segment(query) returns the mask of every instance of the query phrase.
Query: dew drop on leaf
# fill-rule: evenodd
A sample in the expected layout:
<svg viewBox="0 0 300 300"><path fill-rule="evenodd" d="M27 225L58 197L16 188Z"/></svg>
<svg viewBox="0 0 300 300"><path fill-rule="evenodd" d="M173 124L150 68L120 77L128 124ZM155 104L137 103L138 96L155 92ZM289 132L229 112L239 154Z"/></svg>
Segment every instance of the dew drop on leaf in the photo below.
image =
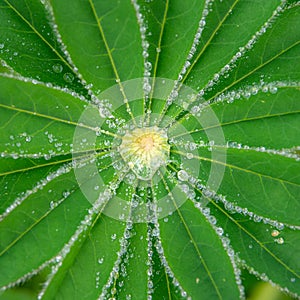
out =
<svg viewBox="0 0 300 300"><path fill-rule="evenodd" d="M277 230L273 230L271 233L272 237L276 237L281 233Z"/></svg>
<svg viewBox="0 0 300 300"><path fill-rule="evenodd" d="M187 172L184 170L180 170L179 172L178 170L177 176L180 181L187 181L189 177Z"/></svg>
<svg viewBox="0 0 300 300"><path fill-rule="evenodd" d="M53 71L56 73L61 73L63 69L62 65L58 64L54 64L52 67Z"/></svg>
<svg viewBox="0 0 300 300"><path fill-rule="evenodd" d="M221 234L222 236L224 232L223 228L220 227L216 228L216 230L217 234L221 236Z"/></svg>
<svg viewBox="0 0 300 300"><path fill-rule="evenodd" d="M275 242L278 244L283 244L284 243L284 239L281 237L277 239L275 239Z"/></svg>
<svg viewBox="0 0 300 300"><path fill-rule="evenodd" d="M269 89L270 93L275 94L277 91L277 87L273 86L272 85Z"/></svg>
<svg viewBox="0 0 300 300"><path fill-rule="evenodd" d="M187 153L186 156L188 159L192 159L194 157L192 153Z"/></svg>
<svg viewBox="0 0 300 300"><path fill-rule="evenodd" d="M102 258L99 258L98 261L99 264L102 264L104 260L103 256Z"/></svg>
<svg viewBox="0 0 300 300"><path fill-rule="evenodd" d="M68 83L72 83L74 79L74 75L70 73L66 73L63 75L63 79Z"/></svg>

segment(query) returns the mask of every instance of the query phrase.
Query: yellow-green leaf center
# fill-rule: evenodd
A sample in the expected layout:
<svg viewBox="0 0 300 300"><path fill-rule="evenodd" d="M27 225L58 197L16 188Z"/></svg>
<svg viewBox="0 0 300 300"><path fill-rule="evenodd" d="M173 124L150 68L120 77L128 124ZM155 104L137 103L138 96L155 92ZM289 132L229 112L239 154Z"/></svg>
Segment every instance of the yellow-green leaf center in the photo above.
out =
<svg viewBox="0 0 300 300"><path fill-rule="evenodd" d="M169 157L169 152L170 148L168 144L168 140L166 132L157 127L147 127L145 128L137 128L133 130L128 132L123 136L121 146L120 144L119 150L121 155L124 160L139 179L146 180L150 180L158 169L162 166L166 164Z"/></svg>

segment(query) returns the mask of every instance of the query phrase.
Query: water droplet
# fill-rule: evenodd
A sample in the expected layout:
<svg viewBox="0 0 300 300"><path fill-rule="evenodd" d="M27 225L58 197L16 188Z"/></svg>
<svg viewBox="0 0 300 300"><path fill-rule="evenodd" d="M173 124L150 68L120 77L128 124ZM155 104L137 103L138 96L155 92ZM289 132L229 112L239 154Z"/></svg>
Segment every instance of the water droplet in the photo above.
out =
<svg viewBox="0 0 300 300"><path fill-rule="evenodd" d="M216 218L214 216L210 215L208 218L208 221L213 225L215 225L217 222Z"/></svg>
<svg viewBox="0 0 300 300"><path fill-rule="evenodd" d="M271 233L272 237L276 237L281 233L277 230L273 230Z"/></svg>
<svg viewBox="0 0 300 300"><path fill-rule="evenodd" d="M56 73L61 73L63 69L63 66L59 64L54 64L52 67L53 71Z"/></svg>
<svg viewBox="0 0 300 300"><path fill-rule="evenodd" d="M224 232L222 228L220 227L216 228L216 230L217 234L221 236L221 234L222 236Z"/></svg>
<svg viewBox="0 0 300 300"><path fill-rule="evenodd" d="M102 258L99 258L98 261L99 264L102 264L104 260L103 256Z"/></svg>
<svg viewBox="0 0 300 300"><path fill-rule="evenodd" d="M149 70L151 70L152 66L151 62L146 62L145 64L145 68Z"/></svg>
<svg viewBox="0 0 300 300"><path fill-rule="evenodd" d="M234 255L234 250L233 249L229 247L227 250L228 255L231 257L235 256Z"/></svg>
<svg viewBox="0 0 300 300"><path fill-rule="evenodd" d="M182 297L187 297L187 293L184 291L182 291L181 294Z"/></svg>
<svg viewBox="0 0 300 300"><path fill-rule="evenodd" d="M72 83L74 79L74 75L70 73L66 73L63 75L63 79L68 83Z"/></svg>
<svg viewBox="0 0 300 300"><path fill-rule="evenodd" d="M179 180L183 181L187 181L189 178L189 177L188 173L184 170L180 170L179 172L178 170L177 176Z"/></svg>
<svg viewBox="0 0 300 300"><path fill-rule="evenodd" d="M66 198L70 195L70 192L68 191L64 191L63 193L63 197Z"/></svg>
<svg viewBox="0 0 300 300"><path fill-rule="evenodd" d="M275 239L275 242L278 244L283 244L284 243L284 239L281 237L277 239Z"/></svg>
<svg viewBox="0 0 300 300"><path fill-rule="evenodd" d="M192 159L194 157L192 153L187 153L186 156L188 159Z"/></svg>
<svg viewBox="0 0 300 300"><path fill-rule="evenodd" d="M275 94L277 91L277 87L273 86L269 86L271 87L269 89L270 93Z"/></svg>
<svg viewBox="0 0 300 300"><path fill-rule="evenodd" d="M58 255L55 257L55 261L58 262L62 261L63 257L60 255Z"/></svg>

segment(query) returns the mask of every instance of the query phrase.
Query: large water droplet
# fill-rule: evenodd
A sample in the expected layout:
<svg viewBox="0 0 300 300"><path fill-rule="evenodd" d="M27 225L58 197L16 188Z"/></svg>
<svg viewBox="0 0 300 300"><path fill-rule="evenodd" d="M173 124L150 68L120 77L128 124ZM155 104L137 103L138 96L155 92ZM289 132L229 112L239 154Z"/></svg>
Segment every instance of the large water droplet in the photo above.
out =
<svg viewBox="0 0 300 300"><path fill-rule="evenodd" d="M180 170L179 172L178 170L177 176L180 181L187 181L189 177L188 173L184 170Z"/></svg>

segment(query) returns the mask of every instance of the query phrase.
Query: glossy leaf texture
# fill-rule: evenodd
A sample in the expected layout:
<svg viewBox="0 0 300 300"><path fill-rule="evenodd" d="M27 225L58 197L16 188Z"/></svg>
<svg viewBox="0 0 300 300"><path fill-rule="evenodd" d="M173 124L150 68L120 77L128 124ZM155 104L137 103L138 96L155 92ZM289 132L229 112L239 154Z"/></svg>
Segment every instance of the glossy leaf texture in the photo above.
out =
<svg viewBox="0 0 300 300"><path fill-rule="evenodd" d="M0 287L3 292L47 268L51 270L38 295L38 299L244 299L245 295L241 273L244 268L264 280L272 283L296 299L300 299L300 154L300 2L280 0L259 1L237 0L111 0L0 0ZM136 132L145 132L135 140L150 154L145 158L134 145L129 145L128 153L119 146ZM159 156L155 145L165 139L164 154Z"/></svg>

